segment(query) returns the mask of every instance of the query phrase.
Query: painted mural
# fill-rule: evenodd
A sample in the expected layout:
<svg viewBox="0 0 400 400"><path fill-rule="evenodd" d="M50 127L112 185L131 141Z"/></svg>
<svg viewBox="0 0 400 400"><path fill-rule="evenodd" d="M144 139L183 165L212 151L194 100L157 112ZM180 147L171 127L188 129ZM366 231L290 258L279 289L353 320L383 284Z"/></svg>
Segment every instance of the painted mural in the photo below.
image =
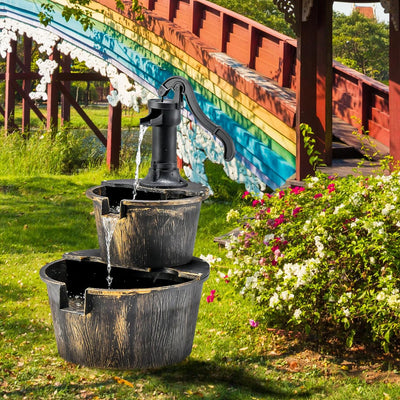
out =
<svg viewBox="0 0 400 400"><path fill-rule="evenodd" d="M163 81L173 75L179 75L188 79L194 88L198 102L207 115L231 135L237 151L235 158L230 162L223 161L222 146L196 123L188 110L184 113L185 117L179 129L178 152L187 166L185 172L190 179L207 185L207 178L204 171L204 163L206 159L223 165L226 173L233 180L244 183L248 191L257 192L264 190L266 185L274 189L282 185L295 171L295 135L293 127L289 125L258 104L246 93L237 89L234 84L224 78L224 68L231 70L250 82L255 82L266 90L273 89L265 79L222 53L209 49L206 60L184 51L186 46L179 46L176 42L167 39L175 29L172 23L168 28L169 35L164 35L130 19L117 11L95 2L90 5L94 28L85 31L78 22L71 20L67 23L61 15L63 0L51 1L55 8L54 19L46 29L38 22L41 0L0 0L0 56L5 57L7 51L11 51L10 41L20 35L26 34L38 44L42 53L50 56L55 45L60 52L85 63L90 68L109 78L114 90L108 98L111 105L121 102L124 106L136 108L140 102L156 96L156 91ZM30 95L34 99L46 99L46 85L54 68L54 61L42 58L38 64L41 81ZM178 37L182 42L189 39L185 37Z"/></svg>

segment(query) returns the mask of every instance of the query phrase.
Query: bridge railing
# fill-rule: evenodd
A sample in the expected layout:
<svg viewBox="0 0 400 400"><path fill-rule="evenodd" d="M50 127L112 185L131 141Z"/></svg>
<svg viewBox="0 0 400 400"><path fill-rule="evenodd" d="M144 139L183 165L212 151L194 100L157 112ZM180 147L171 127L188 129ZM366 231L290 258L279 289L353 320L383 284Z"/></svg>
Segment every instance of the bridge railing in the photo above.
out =
<svg viewBox="0 0 400 400"><path fill-rule="evenodd" d="M141 0L142 5L160 17L164 18L191 32L202 40L206 44L228 55L261 74L274 81L280 86L295 89L296 54L297 44L295 40L241 15L205 0ZM388 146L389 142L389 118L388 103L389 91L387 86L334 61L333 66L333 112L341 119L357 128L361 127L373 137Z"/></svg>

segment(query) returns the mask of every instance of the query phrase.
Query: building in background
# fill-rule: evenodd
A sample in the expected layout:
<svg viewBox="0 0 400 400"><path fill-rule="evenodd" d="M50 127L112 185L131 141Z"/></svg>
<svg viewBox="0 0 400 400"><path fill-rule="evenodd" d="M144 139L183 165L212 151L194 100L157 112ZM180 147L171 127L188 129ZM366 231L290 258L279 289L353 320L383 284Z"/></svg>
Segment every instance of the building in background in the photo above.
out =
<svg viewBox="0 0 400 400"><path fill-rule="evenodd" d="M365 17L367 18L376 20L375 9L373 6L359 6L354 4L353 9L361 14Z"/></svg>

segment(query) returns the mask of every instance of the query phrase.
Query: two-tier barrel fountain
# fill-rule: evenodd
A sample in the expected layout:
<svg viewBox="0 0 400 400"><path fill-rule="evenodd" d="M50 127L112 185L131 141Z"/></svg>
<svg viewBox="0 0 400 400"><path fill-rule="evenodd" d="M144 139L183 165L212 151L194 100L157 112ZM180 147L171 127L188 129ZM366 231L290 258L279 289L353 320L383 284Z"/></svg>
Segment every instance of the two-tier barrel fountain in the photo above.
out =
<svg viewBox="0 0 400 400"><path fill-rule="evenodd" d="M158 92L161 98L149 100L149 115L141 120L142 125L152 126L152 162L147 176L141 180L134 179L105 181L99 186L88 189L87 195L93 202L100 249L78 251L65 254L62 259L47 264L40 271L41 279L46 283L59 355L69 362L92 367L130 369L160 367L180 362L191 353L203 283L209 277L209 264L198 258L193 257L193 252L201 203L208 195L208 190L204 186L186 181L180 176L176 156L176 141L177 127L180 122L184 95L192 113L200 124L223 142L225 159L230 160L234 155L234 146L230 136L206 117L198 105L193 91L186 78L172 77L163 83Z"/></svg>

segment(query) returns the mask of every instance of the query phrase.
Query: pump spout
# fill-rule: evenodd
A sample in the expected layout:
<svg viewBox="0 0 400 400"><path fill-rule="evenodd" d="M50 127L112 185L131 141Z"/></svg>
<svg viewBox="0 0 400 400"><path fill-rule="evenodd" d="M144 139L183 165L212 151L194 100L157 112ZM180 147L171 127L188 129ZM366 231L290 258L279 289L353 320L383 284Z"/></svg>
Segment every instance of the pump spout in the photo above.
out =
<svg viewBox="0 0 400 400"><path fill-rule="evenodd" d="M183 95L185 95L188 106L200 125L201 125L208 131L219 139L224 144L224 157L226 161L231 161L235 154L235 149L233 141L229 134L219 126L212 122L204 113L200 107L195 96L195 94L189 82L184 77L175 76L174 77L168 78L160 87L158 91L159 96L163 98L172 90L174 91L175 95L174 99L182 108L183 104Z"/></svg>
<svg viewBox="0 0 400 400"><path fill-rule="evenodd" d="M180 176L176 159L177 127L181 121L181 110L183 106L183 96L185 95L188 105L198 123L219 139L220 139L224 146L224 158L228 161L233 159L235 152L233 141L226 131L219 126L213 123L202 111L197 101L193 90L189 82L185 79L181 77L173 77L166 80L160 87L158 91L161 99L152 99L148 101L149 114L140 120L140 123L152 127L152 157L151 166L147 175L140 183L143 186L165 188L174 188L186 186L187 182ZM165 98L172 89L174 93L174 99L168 99Z"/></svg>

